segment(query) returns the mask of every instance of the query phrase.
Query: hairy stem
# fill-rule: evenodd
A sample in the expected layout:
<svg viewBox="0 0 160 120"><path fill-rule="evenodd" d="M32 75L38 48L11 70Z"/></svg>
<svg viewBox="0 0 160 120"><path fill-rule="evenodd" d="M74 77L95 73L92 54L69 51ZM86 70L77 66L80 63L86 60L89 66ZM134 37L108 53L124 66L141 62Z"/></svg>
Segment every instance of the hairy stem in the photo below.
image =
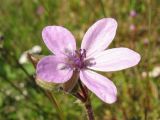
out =
<svg viewBox="0 0 160 120"><path fill-rule="evenodd" d="M88 120L94 120L94 115L92 107L90 100L89 98L85 104L85 107L87 112L88 118Z"/></svg>
<svg viewBox="0 0 160 120"><path fill-rule="evenodd" d="M83 95L85 101L83 101L81 100L82 103L84 103L86 110L88 118L88 120L94 120L94 115L91 103L89 94L88 93L88 89L83 85L82 84L80 80L78 81L80 82L78 82Z"/></svg>
<svg viewBox="0 0 160 120"><path fill-rule="evenodd" d="M80 88L81 89L85 99L87 100L88 96L86 95L88 95L88 91L86 87L85 89L85 86L83 86L80 80L78 80Z"/></svg>

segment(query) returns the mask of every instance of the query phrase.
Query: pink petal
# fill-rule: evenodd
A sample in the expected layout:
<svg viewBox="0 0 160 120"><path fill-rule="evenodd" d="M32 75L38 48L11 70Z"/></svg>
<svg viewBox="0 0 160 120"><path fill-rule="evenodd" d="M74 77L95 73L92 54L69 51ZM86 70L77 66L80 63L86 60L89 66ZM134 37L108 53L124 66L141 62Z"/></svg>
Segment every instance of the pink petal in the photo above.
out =
<svg viewBox="0 0 160 120"><path fill-rule="evenodd" d="M112 48L114 49L109 49L104 51L100 53L97 53L94 57L95 61L95 65L94 65L88 68L95 70L102 71L116 71L128 68L134 66L138 64L141 58L139 54L136 52L134 52L134 51L127 48Z"/></svg>
<svg viewBox="0 0 160 120"><path fill-rule="evenodd" d="M105 77L95 72L88 70L84 70L80 72L80 78L84 85L86 85L88 89L92 91L94 93L103 101L107 103L111 103L110 104L116 101L117 90L115 86L112 81L111 81Z"/></svg>
<svg viewBox="0 0 160 120"><path fill-rule="evenodd" d="M49 56L45 57L41 60L38 62L36 72L38 78L43 80L47 82L59 83L63 83L69 80L71 77L73 73L73 71L71 69L62 67L62 65L65 65L63 61L63 58L55 57L57 56Z"/></svg>
<svg viewBox="0 0 160 120"><path fill-rule="evenodd" d="M93 24L88 30L84 36L81 46L81 49L86 49L87 53L87 56L89 56L96 52L101 51L107 48L112 41L116 33L117 25L117 21L112 18L105 18L103 19L102 19Z"/></svg>
<svg viewBox="0 0 160 120"><path fill-rule="evenodd" d="M71 32L66 29L66 28L59 26L48 26L44 28L42 32L42 36L45 43L49 50L53 52L55 54L65 54L66 52L76 50L76 46L75 39Z"/></svg>

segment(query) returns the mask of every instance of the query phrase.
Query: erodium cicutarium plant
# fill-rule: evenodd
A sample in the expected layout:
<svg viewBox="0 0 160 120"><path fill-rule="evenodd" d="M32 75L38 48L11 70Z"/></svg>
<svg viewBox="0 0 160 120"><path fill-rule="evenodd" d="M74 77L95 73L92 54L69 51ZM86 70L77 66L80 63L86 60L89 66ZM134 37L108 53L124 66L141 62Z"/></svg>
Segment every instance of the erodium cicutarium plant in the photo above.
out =
<svg viewBox="0 0 160 120"><path fill-rule="evenodd" d="M78 79L81 80L83 86L87 89L87 88L103 101L110 104L115 102L117 97L117 91L116 87L112 81L96 72L95 71L109 72L113 71L117 71L128 68L134 66L138 64L141 58L139 54L130 49L122 47L118 48L106 49L112 41L115 36L117 27L117 23L115 19L111 18L104 18L99 20L91 26L85 34L82 41L80 49L77 49L75 39L71 32L65 28L61 26L48 26L43 29L42 33L42 37L45 43L48 48L54 55L50 55L43 58L38 62L36 70L36 76L40 79L50 83L65 83L69 81L75 73L78 77L74 81L74 85L70 85L73 87L78 83Z"/></svg>

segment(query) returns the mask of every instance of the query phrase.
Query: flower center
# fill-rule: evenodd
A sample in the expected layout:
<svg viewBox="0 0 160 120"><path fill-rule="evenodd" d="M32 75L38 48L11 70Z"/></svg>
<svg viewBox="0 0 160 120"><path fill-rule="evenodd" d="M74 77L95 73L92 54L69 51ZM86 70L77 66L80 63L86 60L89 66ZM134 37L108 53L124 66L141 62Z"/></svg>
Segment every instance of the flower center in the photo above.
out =
<svg viewBox="0 0 160 120"><path fill-rule="evenodd" d="M76 70L80 70L81 69L86 68L87 64L86 59L85 61L86 55L86 50L84 49L78 49L80 50L76 50L73 54L69 56L69 62L68 60L70 67L71 67Z"/></svg>
<svg viewBox="0 0 160 120"><path fill-rule="evenodd" d="M60 63L58 66L58 69L63 69L70 68L76 71L81 71L79 70L87 68L87 66L91 66L95 64L96 64L94 58L87 59L86 56L86 50L84 49L78 49L80 50L76 50L72 52L70 51L66 51L67 60L66 58L65 63L64 65L64 63Z"/></svg>

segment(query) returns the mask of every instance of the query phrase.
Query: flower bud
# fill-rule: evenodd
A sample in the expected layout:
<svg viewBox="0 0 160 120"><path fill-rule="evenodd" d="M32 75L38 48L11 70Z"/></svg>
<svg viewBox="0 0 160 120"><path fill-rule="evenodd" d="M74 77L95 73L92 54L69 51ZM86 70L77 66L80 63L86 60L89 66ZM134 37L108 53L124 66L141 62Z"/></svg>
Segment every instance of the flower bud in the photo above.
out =
<svg viewBox="0 0 160 120"><path fill-rule="evenodd" d="M53 90L56 86L54 83L47 82L38 78L35 79L37 85L46 90L50 90L49 91Z"/></svg>

